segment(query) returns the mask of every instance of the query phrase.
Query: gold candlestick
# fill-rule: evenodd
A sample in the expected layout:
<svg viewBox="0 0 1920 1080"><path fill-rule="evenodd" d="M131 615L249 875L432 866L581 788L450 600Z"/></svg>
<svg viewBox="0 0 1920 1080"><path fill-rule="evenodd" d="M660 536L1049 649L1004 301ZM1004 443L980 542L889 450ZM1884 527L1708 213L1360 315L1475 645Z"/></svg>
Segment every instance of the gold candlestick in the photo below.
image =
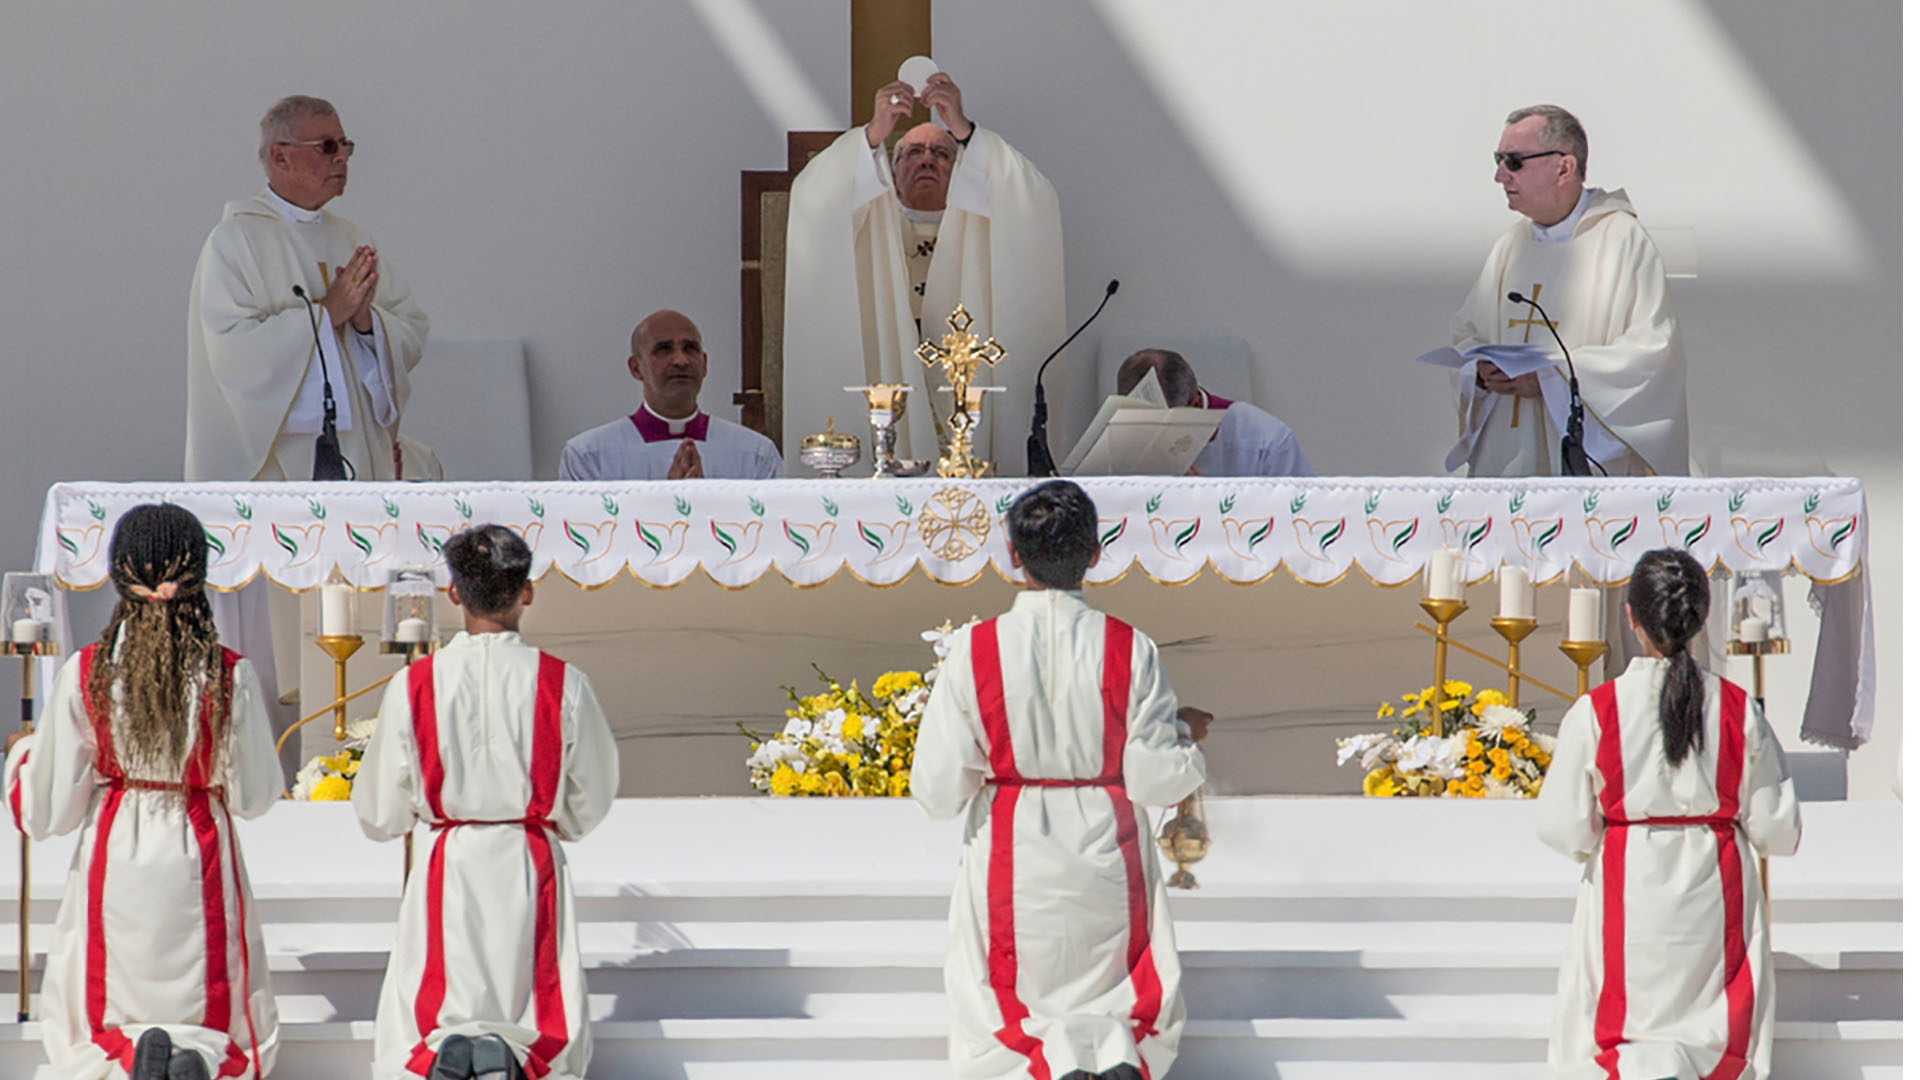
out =
<svg viewBox="0 0 1920 1080"><path fill-rule="evenodd" d="M1538 628L1537 618L1500 616L1491 620L1492 628L1508 642L1507 681L1507 695L1509 705L1517 708L1520 677L1520 643Z"/></svg>
<svg viewBox="0 0 1920 1080"><path fill-rule="evenodd" d="M1560 642L1559 649L1577 665L1577 684L1576 697L1587 693L1589 689L1589 667L1607 653L1608 647L1604 641L1569 641Z"/></svg>
<svg viewBox="0 0 1920 1080"><path fill-rule="evenodd" d="M358 634L343 635L321 635L316 638L318 646L333 659L335 665L336 691L334 708L335 720L334 739L344 742L347 737L347 659L362 647L365 638Z"/></svg>
<svg viewBox="0 0 1920 1080"><path fill-rule="evenodd" d="M18 941L17 1022L24 1023L29 1020L31 954L29 936L30 896L30 841L23 829L19 836ZM18 642L8 641L4 652L22 660L20 730L24 734L31 734L33 730L34 691L33 666L35 658L57 654L57 646L50 641Z"/></svg>
<svg viewBox="0 0 1920 1080"><path fill-rule="evenodd" d="M1442 735L1440 703L1444 697L1449 624L1468 609L1467 602L1459 599L1427 597L1421 599L1420 606L1438 625L1435 649L1435 671L1431 706L1434 735Z"/></svg>
<svg viewBox="0 0 1920 1080"><path fill-rule="evenodd" d="M1726 651L1729 656L1751 656L1753 665L1752 692L1754 698L1764 710L1765 702L1764 675L1764 657L1770 655L1782 655L1789 652L1789 642L1785 639L1770 639L1756 642L1735 640L1727 642Z"/></svg>

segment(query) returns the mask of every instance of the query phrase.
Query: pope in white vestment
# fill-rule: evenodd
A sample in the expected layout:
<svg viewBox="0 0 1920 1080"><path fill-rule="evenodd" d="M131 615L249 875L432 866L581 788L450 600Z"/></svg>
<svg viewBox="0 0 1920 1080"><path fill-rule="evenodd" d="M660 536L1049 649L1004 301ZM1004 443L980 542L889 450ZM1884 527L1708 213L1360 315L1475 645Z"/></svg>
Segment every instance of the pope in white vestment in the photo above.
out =
<svg viewBox="0 0 1920 1080"><path fill-rule="evenodd" d="M1540 791L1536 809L1538 835L1551 847L1585 864L1561 974L1549 1047L1550 1075L1559 1080L1654 1080L1765 1080L1770 1074L1776 983L1758 859L1794 853L1801 833L1799 805L1777 740L1759 707L1736 685L1704 672L1704 744L1673 767L1665 759L1659 702L1668 660L1639 657L1620 678L1579 699L1561 722L1554 759Z"/></svg>
<svg viewBox="0 0 1920 1080"><path fill-rule="evenodd" d="M48 949L38 1020L49 1063L35 1075L41 1080L125 1080L140 1036L152 1026L166 1029L175 1051L198 1053L212 1077L256 1080L271 1071L277 1051L278 1021L259 920L231 819L258 817L272 807L283 789L269 723L252 663L223 649L230 713L225 747L217 751L196 693L185 711L191 718L186 771L164 772L133 760L124 710L103 718L88 704L86 687L98 645L89 645L63 663L48 694L39 727L7 754L5 796L17 827L34 840L81 832Z"/></svg>
<svg viewBox="0 0 1920 1080"><path fill-rule="evenodd" d="M939 672L919 733L911 776L911 794L932 817L966 816L964 847L951 907L945 985L951 1018L950 1061L954 1077L1008 1080L1132 1066L1150 1080L1162 1077L1175 1058L1185 1020L1179 955L1147 810L1174 804L1204 783L1204 758L1176 718L1176 702L1150 637L1090 607L1077 591L1030 589L1019 594L1009 612L959 635Z"/></svg>
<svg viewBox="0 0 1920 1080"><path fill-rule="evenodd" d="M333 388L342 453L358 480L394 480L396 435L409 392L409 375L424 350L430 323L393 267L362 228L322 208L345 188L347 159L354 151L330 105L318 99L290 97L263 120L263 155L270 186L254 197L229 203L202 248L189 298L186 480L309 480L313 474L314 443L323 419L322 360ZM333 319L329 290L348 287L342 272L365 265L375 274L370 294L353 319ZM313 312L294 291L296 285L313 301Z"/></svg>
<svg viewBox="0 0 1920 1080"><path fill-rule="evenodd" d="M516 632L460 633L435 654L412 664L390 683L381 704L380 721L355 781L352 800L363 829L374 840L388 840L427 827L402 898L397 935L376 1012L374 1080L425 1076L442 1041L450 1035L499 1035L517 1053L531 1077L582 1080L591 1054L586 978L581 964L573 895L562 840L579 840L604 818L618 789L618 750L591 686L581 671L525 643Z"/></svg>
<svg viewBox="0 0 1920 1080"><path fill-rule="evenodd" d="M995 370L983 369L974 385L1007 387L988 396L984 418L974 436L976 452L989 451L1002 476L1024 471L1026 426L1032 407L1032 372L1063 335L1065 316L1063 248L1058 199L1052 186L1033 164L998 135L967 120L952 81L940 73L920 94L948 126L921 125L903 135L892 163L883 140L911 109L916 89L899 82L880 88L873 122L847 132L813 159L794 181L789 204L784 326L783 443L791 448L833 418L842 432L867 428L865 401L843 388L876 383L904 383L913 389L899 444L902 457L936 460L940 452L938 423L953 407L944 378L913 355L922 340L940 341L956 305L964 303L981 340L991 335L1008 353Z"/></svg>
<svg viewBox="0 0 1920 1080"><path fill-rule="evenodd" d="M1197 475L1224 477L1311 477L1315 474L1291 428L1276 417L1249 403L1229 400L1201 389L1202 407L1226 413L1211 440L1195 459L1192 468Z"/></svg>
<svg viewBox="0 0 1920 1080"><path fill-rule="evenodd" d="M1457 351L1488 344L1532 344L1547 350L1555 365L1537 375L1537 392L1496 392L1470 363L1460 370L1457 391L1461 439L1447 460L1449 469L1464 461L1475 476L1553 475L1562 472L1560 442L1565 429L1569 392L1561 349L1538 311L1507 299L1515 291L1542 306L1570 352L1584 402L1586 451L1612 475L1686 475L1689 471L1685 365L1662 258L1624 191L1583 187L1586 141L1577 121L1554 106L1513 113L1502 142L1495 179L1508 190L1509 205L1526 216L1497 240L1466 302L1451 322L1452 345ZM1572 123L1563 139L1552 126L1560 115Z"/></svg>

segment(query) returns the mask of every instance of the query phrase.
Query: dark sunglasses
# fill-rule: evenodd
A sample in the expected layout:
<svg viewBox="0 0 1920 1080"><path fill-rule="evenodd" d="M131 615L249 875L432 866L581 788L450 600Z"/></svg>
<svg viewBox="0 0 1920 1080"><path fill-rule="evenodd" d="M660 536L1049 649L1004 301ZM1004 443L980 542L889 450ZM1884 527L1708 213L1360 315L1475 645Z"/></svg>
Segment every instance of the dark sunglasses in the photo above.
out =
<svg viewBox="0 0 1920 1080"><path fill-rule="evenodd" d="M330 136L325 138L299 141L287 140L281 141L279 145L307 146L316 148L322 155L329 158L340 154L349 159L353 156L356 144L352 140L335 138Z"/></svg>
<svg viewBox="0 0 1920 1080"><path fill-rule="evenodd" d="M1526 161L1541 157L1567 154L1567 151L1548 150L1531 154L1523 155L1516 152L1504 151L1494 151L1493 156L1497 166L1502 166L1510 172L1514 172L1520 170Z"/></svg>

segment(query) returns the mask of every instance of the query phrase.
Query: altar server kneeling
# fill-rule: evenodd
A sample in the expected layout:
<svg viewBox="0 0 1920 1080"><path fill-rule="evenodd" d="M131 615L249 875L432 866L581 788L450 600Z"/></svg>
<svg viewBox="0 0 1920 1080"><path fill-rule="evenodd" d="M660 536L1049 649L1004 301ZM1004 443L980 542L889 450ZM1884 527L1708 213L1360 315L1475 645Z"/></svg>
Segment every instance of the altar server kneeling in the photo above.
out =
<svg viewBox="0 0 1920 1080"><path fill-rule="evenodd" d="M517 626L533 595L527 544L507 528L487 524L456 536L443 547L451 575L450 598L463 609L465 629L435 654L415 662L390 683L353 791L352 801L366 835L384 841L427 825L431 841L406 882L394 946L376 1012L373 1078L429 1077L433 1080L584 1077L591 1052L586 979L580 959L571 883L560 840L579 840L605 817L618 788L618 753L604 714L583 672L521 641Z"/></svg>
<svg viewBox="0 0 1920 1080"><path fill-rule="evenodd" d="M1658 550L1640 558L1627 588L1629 620L1643 651L1620 677L1579 699L1562 720L1556 754L1537 801L1537 832L1548 845L1585 863L1549 1041L1551 1075L1557 1078L1761 1080L1770 1077L1775 985L1759 857L1794 853L1801 834L1800 810L1779 744L1757 704L1734 683L1701 671L1688 650L1708 612L1708 580L1700 565L1682 550Z"/></svg>
<svg viewBox="0 0 1920 1080"><path fill-rule="evenodd" d="M256 817L271 807L281 791L281 775L257 678L250 662L220 645L206 597L207 546L200 520L177 505L143 505L121 517L110 544L110 575L120 600L100 640L68 659L56 676L36 732L9 738L4 794L17 826L34 840L81 831L48 953L40 997L42 1038L49 1062L37 1075L42 1080L181 1080L264 1077L273 1068L279 1027L256 912L231 817Z"/></svg>
<svg viewBox="0 0 1920 1080"><path fill-rule="evenodd" d="M1070 481L1051 481L1022 494L1005 518L1014 565L1025 571L1026 587L1009 612L957 635L922 721L911 778L911 794L933 818L968 815L961 865L951 904L945 986L952 1017L949 1052L953 1076L965 1078L1158 1078L1173 1064L1185 1018L1179 957L1145 808L1175 804L1204 783L1203 721L1183 722L1150 637L1088 605L1079 591L1085 572L1099 557L1096 508L1086 494Z"/></svg>

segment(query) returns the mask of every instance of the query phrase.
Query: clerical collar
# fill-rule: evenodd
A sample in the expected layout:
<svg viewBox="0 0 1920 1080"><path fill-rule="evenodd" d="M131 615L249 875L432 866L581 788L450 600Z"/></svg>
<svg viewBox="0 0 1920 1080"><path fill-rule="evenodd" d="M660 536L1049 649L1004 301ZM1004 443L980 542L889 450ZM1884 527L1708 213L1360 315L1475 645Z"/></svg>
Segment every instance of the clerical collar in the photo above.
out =
<svg viewBox="0 0 1920 1080"><path fill-rule="evenodd" d="M672 420L659 416L643 401L640 408L629 418L645 442L649 443L684 438L690 438L698 442L706 442L710 421L709 415L697 410L691 417Z"/></svg>
<svg viewBox="0 0 1920 1080"><path fill-rule="evenodd" d="M310 224L320 221L323 212L318 209L309 210L295 205L281 197L269 186L264 193L266 197L275 207L287 222L297 224Z"/></svg>
<svg viewBox="0 0 1920 1080"><path fill-rule="evenodd" d="M927 211L914 209L899 201L896 196L896 201L904 216L911 222L918 224L939 224L943 219L944 210Z"/></svg>
<svg viewBox="0 0 1920 1080"><path fill-rule="evenodd" d="M1200 391L1203 401L1202 408L1209 410L1224 410L1230 408L1234 403L1233 401L1212 393L1201 387Z"/></svg>
<svg viewBox="0 0 1920 1080"><path fill-rule="evenodd" d="M1549 227L1544 227L1532 222L1532 236L1535 241L1546 243L1564 243L1572 239L1580 221L1587 210L1593 197L1600 189L1588 187L1583 189L1581 196L1572 211L1561 221Z"/></svg>

